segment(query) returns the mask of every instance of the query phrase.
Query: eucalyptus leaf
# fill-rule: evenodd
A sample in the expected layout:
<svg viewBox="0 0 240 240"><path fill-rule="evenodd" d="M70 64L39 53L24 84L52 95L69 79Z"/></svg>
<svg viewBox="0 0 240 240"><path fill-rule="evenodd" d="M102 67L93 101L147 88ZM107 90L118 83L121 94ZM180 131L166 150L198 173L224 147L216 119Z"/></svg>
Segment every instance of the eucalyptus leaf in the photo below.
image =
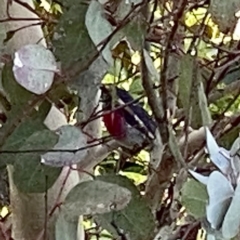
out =
<svg viewBox="0 0 240 240"><path fill-rule="evenodd" d="M41 45L34 44L30 44L24 46L15 52L13 71L16 81L23 87L32 92L36 94L42 94L48 91L53 83L54 75L58 71L56 62L53 54L47 49Z"/></svg>
<svg viewBox="0 0 240 240"><path fill-rule="evenodd" d="M48 152L41 156L41 162L47 165L59 167L64 166L69 166L77 163L82 161L86 156L88 151L87 150L87 138L85 134L78 128L74 126L70 125L65 125L56 130L56 134L60 136L57 143L54 147L53 149L57 150L61 150L63 151L55 152ZM84 148L80 150L77 150L81 148Z"/></svg>
<svg viewBox="0 0 240 240"><path fill-rule="evenodd" d="M46 128L43 123L43 122L47 115L51 107L51 104L47 101L45 101L39 106L38 111L34 109L33 113L30 118L27 118L15 128L13 132L8 137L5 141L1 149L2 150L12 151L16 151L16 154L10 154L4 153L0 154L0 158L1 166L4 164L13 164L18 158L17 150L18 150L22 147L23 147L28 138L37 131L46 130ZM14 106L8 115L8 121L3 127L0 131L4 134L4 132L13 124L11 123L16 121L16 113L19 113L20 109L17 107L16 112L15 110L16 106Z"/></svg>
<svg viewBox="0 0 240 240"><path fill-rule="evenodd" d="M117 7L115 14L115 18L119 21L122 21L132 9L135 5L140 3L143 1L141 0L132 0L128 1L124 0L120 0L120 2Z"/></svg>
<svg viewBox="0 0 240 240"><path fill-rule="evenodd" d="M101 215L96 215L95 218L98 223L104 228L113 234L116 238L119 237L117 233L119 231L132 240L142 240L151 239L153 235L155 226L154 219L150 209L147 204L147 203L141 196L135 185L131 181L125 177L118 175L108 175L104 176L98 176L97 179L108 183L113 183L125 188L126 188L131 192L132 198L130 202L127 207L120 211L116 211L108 213Z"/></svg>
<svg viewBox="0 0 240 240"><path fill-rule="evenodd" d="M9 63L4 65L2 72L2 84L3 88L10 100L11 104L16 105L19 107L27 102L33 95L32 93L31 93L20 85L15 79L12 69L13 67L13 63Z"/></svg>
<svg viewBox="0 0 240 240"><path fill-rule="evenodd" d="M98 48L99 50L102 46L103 45L99 46L99 44L103 41L112 33L114 28L112 26L107 20L104 16L104 9L102 5L97 1L95 0L91 0L90 4L87 11L86 16L85 22L89 35L91 38L93 42ZM111 67L112 65L113 67L114 63L110 47L110 43L108 43L105 48L102 52L103 57Z"/></svg>
<svg viewBox="0 0 240 240"><path fill-rule="evenodd" d="M63 215L61 211L57 219L55 227L55 239L58 240L70 240L77 239L77 232L79 224L78 220L74 221L67 221L64 217L64 213Z"/></svg>
<svg viewBox="0 0 240 240"><path fill-rule="evenodd" d="M68 1L66 0L68 7L64 8L64 12L61 16L56 27L53 37L53 41L54 53L57 58L61 61L61 65L63 69L67 69L73 65L74 63L78 63L80 66L91 58L93 54L97 52L97 51L88 33L87 29L85 25L85 17L88 7L89 6L81 1Z"/></svg>
<svg viewBox="0 0 240 240"><path fill-rule="evenodd" d="M184 55L181 59L180 64L179 71L180 69L179 76L180 76L179 83L179 97L183 106L186 111L189 109L191 101L190 102L191 97L192 85L193 77L195 73L194 72L196 68L195 59L193 56L189 55Z"/></svg>
<svg viewBox="0 0 240 240"><path fill-rule="evenodd" d="M237 178L235 179L239 179L240 171L240 159L239 155L240 149L240 137L238 137L234 142L230 150L231 162L231 167L233 171L234 175Z"/></svg>
<svg viewBox="0 0 240 240"><path fill-rule="evenodd" d="M204 87L202 82L201 80L198 86L198 92L199 106L201 113L203 126L207 126L211 124L212 122L211 114L209 109L208 106L207 98L205 94Z"/></svg>
<svg viewBox="0 0 240 240"><path fill-rule="evenodd" d="M140 14L135 17L118 32L119 35L122 35L122 37L127 39L131 46L134 51L141 51L142 49L144 39L147 32L147 27L146 22L142 14Z"/></svg>
<svg viewBox="0 0 240 240"><path fill-rule="evenodd" d="M131 193L128 189L113 183L110 183L96 179L94 180L83 182L74 187L69 193L66 198L63 207L63 212L65 217L67 221L76 221L80 215L99 214L110 212L114 210L118 211L126 207L131 199Z"/></svg>
<svg viewBox="0 0 240 240"><path fill-rule="evenodd" d="M189 181L185 182L182 189L181 190L181 201L182 203L185 207L188 213L196 218L200 218L205 216L206 214L206 206L208 198L206 187L202 184L194 180L190 179Z"/></svg>
<svg viewBox="0 0 240 240"><path fill-rule="evenodd" d="M186 54L180 58L179 63L179 99L182 105L185 112L185 115L190 119L189 122L190 122L192 127L194 128L198 128L202 126L202 121L203 113L199 105L199 100L201 100L201 98L199 98L199 86L201 79L201 70L199 67L195 56L191 56L190 54Z"/></svg>
<svg viewBox="0 0 240 240"><path fill-rule="evenodd" d="M233 26L234 28L237 22L237 19L235 15L240 8L240 4L239 0L232 0L228 2L226 1L211 0L210 5L209 11L213 20L218 26L221 32L222 31L224 33L228 33L231 29L233 32Z"/></svg>
<svg viewBox="0 0 240 240"><path fill-rule="evenodd" d="M172 127L169 127L169 147L171 151L171 152L175 159L177 163L182 163L180 164L185 165L185 161L183 157L179 147L178 144L176 137L173 133Z"/></svg>
<svg viewBox="0 0 240 240"><path fill-rule="evenodd" d="M99 102L100 93L99 88L102 80L108 69L108 65L107 64L101 56L99 56L89 67L86 71L82 72L73 82L72 87L77 90L79 98L81 98L79 109L76 114L77 120L81 122L84 121L88 120L96 109ZM99 131L99 128L94 130ZM89 127L91 124L90 122Z"/></svg>
<svg viewBox="0 0 240 240"><path fill-rule="evenodd" d="M45 130L36 132L29 137L26 141L24 145L18 150L28 150L30 153L19 153L17 161L15 161L13 165L14 167L13 180L18 189L23 192L30 193L43 193L52 186L60 174L61 172L61 168L55 168L47 166L42 165L40 161L40 152L33 151L38 149L45 151L52 148L57 141L57 135L52 132L48 130Z"/></svg>
<svg viewBox="0 0 240 240"><path fill-rule="evenodd" d="M152 60L151 57L146 49L143 49L143 54L145 63L149 72L149 73L153 79L155 83L156 82L159 82L160 78L160 76L154 65Z"/></svg>

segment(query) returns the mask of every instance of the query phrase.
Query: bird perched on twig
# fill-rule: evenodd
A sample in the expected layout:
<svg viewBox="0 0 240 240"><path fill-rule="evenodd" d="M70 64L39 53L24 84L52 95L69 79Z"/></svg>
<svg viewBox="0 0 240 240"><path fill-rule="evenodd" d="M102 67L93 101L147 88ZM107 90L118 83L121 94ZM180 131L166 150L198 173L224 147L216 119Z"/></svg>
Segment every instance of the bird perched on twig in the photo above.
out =
<svg viewBox="0 0 240 240"><path fill-rule="evenodd" d="M155 122L152 118L143 108L140 104L138 100L134 100L132 96L125 90L111 85L107 86L105 85L101 85L102 95L103 121L109 133L114 139L118 141L122 148L127 149L131 155L135 155L140 151L145 148L150 148L155 136L156 127L157 127Z"/></svg>

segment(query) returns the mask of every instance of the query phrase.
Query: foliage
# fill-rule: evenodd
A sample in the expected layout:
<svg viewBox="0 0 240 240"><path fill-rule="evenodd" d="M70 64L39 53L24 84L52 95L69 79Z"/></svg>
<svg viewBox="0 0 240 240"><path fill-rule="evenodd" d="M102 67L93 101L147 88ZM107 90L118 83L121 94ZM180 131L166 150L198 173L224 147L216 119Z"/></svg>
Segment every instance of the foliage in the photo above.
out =
<svg viewBox="0 0 240 240"><path fill-rule="evenodd" d="M197 1L183 0L179 1L101 0L70 0L50 1L42 0L35 2L36 12L41 19L48 47L33 43L16 50L14 56L9 56L3 52L4 46L21 28L3 34L1 24L22 19L13 19L9 16L5 19L0 19L0 49L1 77L0 104L1 111L0 146L0 167L5 168L8 164L13 166L13 180L17 188L24 193L44 193L53 185L65 166L70 166L72 171L88 172L89 165L94 166L94 171L90 171L91 180L79 183L70 191L62 205L55 229L56 239L76 239L78 232L78 215L84 215L85 233L87 239L114 239L134 239L138 240L163 239L195 239L203 230L208 238L221 239L240 238L239 199L239 122L240 83L239 76L239 43L240 37L237 11L240 10L240 1ZM119 144L98 122L104 113L99 110L99 86L106 83L127 90L152 117L158 127L152 146L132 155L119 145L111 148L111 143ZM53 104L68 118L68 124L54 131L47 128L44 122ZM102 160L101 149L108 149ZM136 113L130 106L127 110L132 114ZM204 153L205 139L208 152ZM222 144L224 148L219 147L216 141ZM143 119L137 115L138 121ZM103 137L99 139L99 131Z"/></svg>

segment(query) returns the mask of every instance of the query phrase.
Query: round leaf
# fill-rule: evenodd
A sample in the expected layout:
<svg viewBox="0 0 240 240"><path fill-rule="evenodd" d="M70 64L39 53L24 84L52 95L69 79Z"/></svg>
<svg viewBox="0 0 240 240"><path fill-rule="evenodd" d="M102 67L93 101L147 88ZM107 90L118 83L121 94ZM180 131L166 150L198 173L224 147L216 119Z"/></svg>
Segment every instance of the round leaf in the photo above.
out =
<svg viewBox="0 0 240 240"><path fill-rule="evenodd" d="M40 161L40 153L33 150L36 149L40 149L42 150L51 148L55 144L57 140L57 136L52 132L48 130L45 130L36 132L29 137L26 141L23 147L18 150L29 150L29 153L23 153L19 154L18 160L14 162L14 169L13 178L14 182L20 191L28 193L42 193L52 186L60 174L61 172L61 168L55 168L47 166L42 165Z"/></svg>
<svg viewBox="0 0 240 240"><path fill-rule="evenodd" d="M82 133L82 131L78 128L74 126L68 125L59 128L56 132L59 135L59 139L57 143L54 147L53 149L57 150L61 150L63 151L55 152L49 152L43 155L42 156L42 163L53 166L69 166L73 164L75 164L79 162L86 157L87 153L88 152L86 148L78 151L75 151L79 149L87 146L87 140L86 135Z"/></svg>
<svg viewBox="0 0 240 240"><path fill-rule="evenodd" d="M146 201L142 197L135 185L127 178L119 175L107 175L103 176L99 176L95 179L103 181L107 183L114 183L120 186L128 189L132 194L132 198L130 202L127 207L120 211L107 213L100 215L95 216L95 218L100 225L107 230L113 234L117 239L118 235L116 233L116 228L122 232L124 235L129 236L129 239L134 240L142 240L151 239L154 232L155 225L154 218L150 209ZM116 227L115 229L112 224L114 222Z"/></svg>
<svg viewBox="0 0 240 240"><path fill-rule="evenodd" d="M49 90L53 82L54 74L57 70L57 65L54 57L52 53L41 45L31 44L32 45L27 45L23 47L15 53L13 71L16 81L23 87L31 92L38 94L42 94Z"/></svg>
<svg viewBox="0 0 240 240"><path fill-rule="evenodd" d="M61 63L62 69L68 69L76 63L80 66L84 65L91 59L93 54L97 53L97 50L94 45L88 34L87 29L85 25L85 15L88 8L88 4L83 4L82 1L70 1L66 0L68 7L64 9L64 14L62 14L57 24L55 30L52 43L54 48L53 49L55 56L59 59Z"/></svg>
<svg viewBox="0 0 240 240"><path fill-rule="evenodd" d="M191 179L184 184L182 189L181 192L182 197L181 200L187 211L189 213L195 217L200 218L206 215L206 206L208 197L207 194L206 187L202 184L192 179Z"/></svg>
<svg viewBox="0 0 240 240"><path fill-rule="evenodd" d="M131 199L131 192L127 189L116 184L109 183L102 181L96 180L91 181L83 182L74 187L70 192L66 198L63 209L64 213L66 219L70 221L75 221L80 215L97 214L101 214L109 212L113 210L120 210L126 207Z"/></svg>

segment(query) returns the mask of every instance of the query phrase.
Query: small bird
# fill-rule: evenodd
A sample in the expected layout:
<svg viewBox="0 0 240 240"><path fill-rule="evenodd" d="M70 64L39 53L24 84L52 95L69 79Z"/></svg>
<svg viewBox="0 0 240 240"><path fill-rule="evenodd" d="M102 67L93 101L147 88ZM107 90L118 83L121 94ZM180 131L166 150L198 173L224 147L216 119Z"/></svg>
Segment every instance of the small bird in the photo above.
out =
<svg viewBox="0 0 240 240"><path fill-rule="evenodd" d="M102 96L101 96L103 104L102 106L103 110L103 121L107 130L112 137L119 142L119 143L124 149L128 149L128 151L131 155L135 155L140 151L145 148L150 148L151 144L155 137L156 125L155 121L152 118L143 108L139 103L139 101L135 100L126 90L116 87L112 85L102 85L101 88L102 92Z"/></svg>

